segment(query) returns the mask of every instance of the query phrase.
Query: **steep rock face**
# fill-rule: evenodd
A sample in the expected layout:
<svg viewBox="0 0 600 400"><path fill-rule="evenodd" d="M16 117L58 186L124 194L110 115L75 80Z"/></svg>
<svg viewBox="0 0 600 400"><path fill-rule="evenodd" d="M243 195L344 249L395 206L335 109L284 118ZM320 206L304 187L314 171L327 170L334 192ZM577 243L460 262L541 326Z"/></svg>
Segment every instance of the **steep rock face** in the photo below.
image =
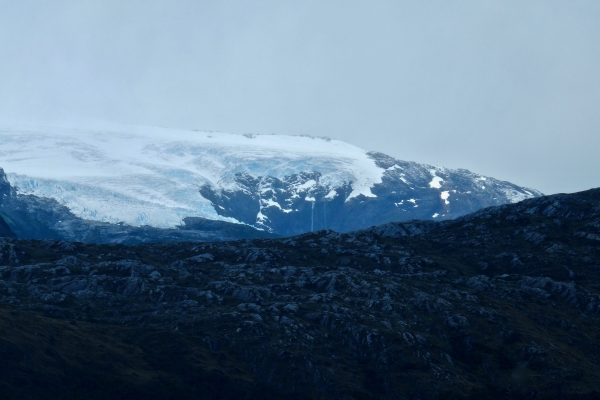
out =
<svg viewBox="0 0 600 400"><path fill-rule="evenodd" d="M368 153L377 166L383 170L381 182L373 185L370 195L350 196L353 190L350 181L342 185L333 186L321 181L321 174L317 172L294 174L280 179L269 176L254 176L247 174L236 174L234 188L224 189L209 185L201 187L201 194L211 201L218 213L273 232L286 235L328 229L344 232L395 221L452 219L486 207L514 202L541 195L537 191L520 187L511 183L479 175L466 170L450 170L416 163L397 160L380 153Z"/></svg>
<svg viewBox="0 0 600 400"><path fill-rule="evenodd" d="M0 167L0 212L6 222L14 234L20 238L45 239L74 239L74 237L65 237L61 232L63 224L68 224L77 220L67 208L50 199L39 198L31 195L19 195L15 189L11 186L3 169ZM76 223L73 229L78 230L82 227Z"/></svg>
<svg viewBox="0 0 600 400"><path fill-rule="evenodd" d="M8 225L0 215L0 237L5 237L14 238L15 236L14 234Z"/></svg>

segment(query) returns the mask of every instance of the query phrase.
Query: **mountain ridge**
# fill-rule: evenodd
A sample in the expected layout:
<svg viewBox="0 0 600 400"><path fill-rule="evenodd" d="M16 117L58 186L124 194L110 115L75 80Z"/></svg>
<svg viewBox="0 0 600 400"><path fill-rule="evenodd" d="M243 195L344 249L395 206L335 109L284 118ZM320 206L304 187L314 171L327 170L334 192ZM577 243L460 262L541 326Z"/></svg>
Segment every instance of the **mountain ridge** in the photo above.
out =
<svg viewBox="0 0 600 400"><path fill-rule="evenodd" d="M114 129L60 129L56 128L0 129L0 164L6 169L9 181L20 193L55 199L81 219L140 226L175 228L187 217L246 224L277 235L291 235L324 228L349 231L387 222L415 219L437 219L454 218L487 206L505 203L542 195L538 192L464 170L454 170L398 160L380 153L370 152L340 141L301 136L267 135L242 135L136 127Z"/></svg>

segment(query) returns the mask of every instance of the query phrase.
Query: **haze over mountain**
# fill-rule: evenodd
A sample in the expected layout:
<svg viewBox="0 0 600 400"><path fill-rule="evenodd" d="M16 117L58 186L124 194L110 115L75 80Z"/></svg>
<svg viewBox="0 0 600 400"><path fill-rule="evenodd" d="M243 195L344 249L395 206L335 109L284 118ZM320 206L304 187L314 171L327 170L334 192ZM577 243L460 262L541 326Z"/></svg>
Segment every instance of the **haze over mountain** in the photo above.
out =
<svg viewBox="0 0 600 400"><path fill-rule="evenodd" d="M598 185L600 134L600 73L600 2L593 0L465 0L458 3L441 0L418 2L391 0L364 1L220 0L126 1L0 0L0 111L0 118L21 122L73 123L86 126L90 120L240 133L304 134L330 137L401 159L472 170L549 193L577 191Z"/></svg>

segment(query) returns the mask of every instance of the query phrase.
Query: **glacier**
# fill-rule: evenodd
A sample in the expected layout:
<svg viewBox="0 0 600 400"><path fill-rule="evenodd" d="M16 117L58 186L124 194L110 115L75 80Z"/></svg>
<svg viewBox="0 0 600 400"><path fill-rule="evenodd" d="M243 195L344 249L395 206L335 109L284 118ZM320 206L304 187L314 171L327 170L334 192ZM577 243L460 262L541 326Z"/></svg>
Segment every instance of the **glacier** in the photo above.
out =
<svg viewBox="0 0 600 400"><path fill-rule="evenodd" d="M242 223L238 219L218 213L214 203L202 196L199 189L206 185L228 191L243 190L235 178L241 174L256 176L267 176L280 179L307 171L319 171L319 185L329 188L328 195L331 199L337 195L336 188L351 184L351 192L346 195L345 202L359 197L374 198L373 186L381 184L385 171L364 149L338 140L305 136L254 134L241 135L224 133L135 126L108 126L85 128L19 125L0 127L0 166L5 169L9 182L20 193L55 199L83 219L140 226L146 225L164 228L179 226L185 217L196 217ZM278 207L288 214L292 211L283 205L266 203Z"/></svg>

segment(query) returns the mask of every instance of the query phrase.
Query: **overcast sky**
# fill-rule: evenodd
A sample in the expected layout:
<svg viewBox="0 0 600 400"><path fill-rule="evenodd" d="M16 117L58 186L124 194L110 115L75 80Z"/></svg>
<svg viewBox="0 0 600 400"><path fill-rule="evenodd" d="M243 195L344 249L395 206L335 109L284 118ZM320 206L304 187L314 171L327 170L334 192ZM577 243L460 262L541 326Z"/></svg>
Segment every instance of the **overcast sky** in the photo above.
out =
<svg viewBox="0 0 600 400"><path fill-rule="evenodd" d="M137 0L0 0L0 120L55 123L86 123L91 120L235 132L306 134L343 139L370 150L382 151L399 158L452 167L462 167L551 193L580 190L600 185L600 1L596 0L475 0L471 1L329 0Z"/></svg>

